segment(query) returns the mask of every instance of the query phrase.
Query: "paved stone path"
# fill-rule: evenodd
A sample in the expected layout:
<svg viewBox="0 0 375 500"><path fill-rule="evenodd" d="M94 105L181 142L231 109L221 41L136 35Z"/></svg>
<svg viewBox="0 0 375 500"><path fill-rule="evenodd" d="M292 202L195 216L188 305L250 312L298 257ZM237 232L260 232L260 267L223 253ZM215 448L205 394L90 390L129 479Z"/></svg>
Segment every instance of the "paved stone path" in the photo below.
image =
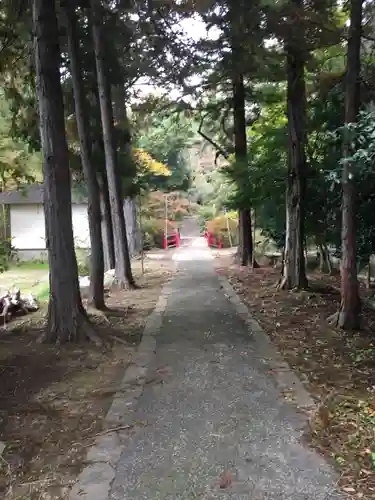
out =
<svg viewBox="0 0 375 500"><path fill-rule="evenodd" d="M191 500L195 499L278 500L336 500L344 498L335 491L336 475L320 456L300 443L305 420L292 404L285 401L251 332L226 295L215 273L209 250L202 247L202 240L191 241L190 246L182 248L175 253L179 271L171 285L161 328L156 337L157 348L143 393L138 404L135 418L146 423L128 437L117 465L116 475L110 491L110 500Z"/></svg>

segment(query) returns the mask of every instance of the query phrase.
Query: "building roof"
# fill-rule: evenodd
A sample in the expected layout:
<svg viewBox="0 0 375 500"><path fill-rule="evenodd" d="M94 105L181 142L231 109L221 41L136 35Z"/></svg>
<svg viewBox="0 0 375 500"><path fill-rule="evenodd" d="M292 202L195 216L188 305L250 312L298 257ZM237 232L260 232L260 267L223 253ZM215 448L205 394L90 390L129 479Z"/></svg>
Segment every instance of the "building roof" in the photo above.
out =
<svg viewBox="0 0 375 500"><path fill-rule="evenodd" d="M22 186L19 190L0 192L0 204L5 204L9 205L16 204L43 204L43 184L30 184ZM87 197L85 193L85 187L80 185L72 187L72 204L87 204Z"/></svg>

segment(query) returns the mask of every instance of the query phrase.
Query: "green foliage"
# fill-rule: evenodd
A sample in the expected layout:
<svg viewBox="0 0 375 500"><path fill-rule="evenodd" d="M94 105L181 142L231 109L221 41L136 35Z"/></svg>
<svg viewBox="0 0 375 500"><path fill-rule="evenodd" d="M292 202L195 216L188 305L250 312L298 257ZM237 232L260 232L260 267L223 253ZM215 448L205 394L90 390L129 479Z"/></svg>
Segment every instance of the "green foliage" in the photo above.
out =
<svg viewBox="0 0 375 500"><path fill-rule="evenodd" d="M222 241L224 247L230 247L230 245L238 245L238 218L236 213L233 212L226 215L222 213L210 220L207 220L205 226L208 232L212 233L214 236Z"/></svg>
<svg viewBox="0 0 375 500"><path fill-rule="evenodd" d="M261 115L248 132L248 155L247 162L243 163L236 162L231 157L229 165L222 170L231 181L234 190L228 201L228 206L234 209L251 207L256 210L257 224L261 226L265 235L271 238L282 246L285 228L285 184L287 155L286 122L283 103L279 101L264 106Z"/></svg>
<svg viewBox="0 0 375 500"><path fill-rule="evenodd" d="M143 220L142 224L143 246L146 251L152 248L163 248L163 235L165 231L165 221L162 219L158 219L153 217L149 217ZM173 233L176 229L177 225L169 221L168 224L168 234Z"/></svg>
<svg viewBox="0 0 375 500"><path fill-rule="evenodd" d="M140 106L134 110L133 121L133 128L136 133L135 138L135 146L145 151L155 160L165 165L170 171L171 175L167 177L163 176L155 177L153 184L155 188L167 190L188 190L191 180L191 174L188 160L187 151L195 136L194 124L189 118L170 109L164 110L159 102L159 105L150 109L144 106Z"/></svg>
<svg viewBox="0 0 375 500"><path fill-rule="evenodd" d="M76 255L78 270L78 275L81 276L86 276L90 275L90 269L89 265L90 259L90 251L85 249L77 248L76 246Z"/></svg>
<svg viewBox="0 0 375 500"><path fill-rule="evenodd" d="M28 146L22 139L13 139L11 136L12 121L10 108L3 92L0 92L0 184L0 190L6 190L16 187L19 183L32 182L41 180L42 164L41 154L37 153L30 153Z"/></svg>
<svg viewBox="0 0 375 500"><path fill-rule="evenodd" d="M6 240L2 242L0 242L0 273L2 273L10 268L10 264L14 255L14 249L11 243L11 240Z"/></svg>
<svg viewBox="0 0 375 500"><path fill-rule="evenodd" d="M341 159L341 162L347 161L352 163L353 167L354 177L353 181L355 186L358 201L361 201L357 205L357 252L360 260L367 262L370 256L375 250L375 221L374 219L375 189L375 109L373 104L360 113L359 119L356 124L350 124L346 128L342 127L337 130L338 137L344 133L351 134L352 154Z"/></svg>
<svg viewBox="0 0 375 500"><path fill-rule="evenodd" d="M199 209L197 214L200 227L202 232L206 231L205 230L207 221L211 220L217 215L217 211L215 206L211 205L207 205L205 206L201 206Z"/></svg>

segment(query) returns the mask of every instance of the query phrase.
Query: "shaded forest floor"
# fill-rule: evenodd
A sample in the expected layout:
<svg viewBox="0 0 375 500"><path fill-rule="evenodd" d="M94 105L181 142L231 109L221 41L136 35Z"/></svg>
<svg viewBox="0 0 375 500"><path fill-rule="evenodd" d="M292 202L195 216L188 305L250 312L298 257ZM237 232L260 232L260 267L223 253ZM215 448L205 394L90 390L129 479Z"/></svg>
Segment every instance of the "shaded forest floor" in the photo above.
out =
<svg viewBox="0 0 375 500"><path fill-rule="evenodd" d="M83 460L96 435L102 431L102 423L126 368L132 361L132 355L140 341L145 320L155 306L162 286L174 273L174 262L164 259L146 260L144 277L140 278L140 262L134 262L135 273L141 288L134 291L112 292L107 298L107 305L115 311L106 313L106 318L100 315L91 317L99 335L104 342L105 347L99 349L92 345L51 346L37 343L45 324L41 312L13 324L11 329L0 330L0 439L6 446L0 461L0 497L8 499L65 499L70 486L84 465Z"/></svg>
<svg viewBox="0 0 375 500"><path fill-rule="evenodd" d="M310 290L298 292L277 291L275 286L280 276L280 271L270 267L262 267L253 271L233 264L233 258L227 255L218 257L215 261L218 273L227 276L235 290L242 298L290 366L297 372L316 401L316 408L310 416L310 426L306 436L308 442L336 464L340 472L340 487L353 499L375 499L375 312L365 306L363 313L363 328L361 332L345 333L329 326L326 319L338 309L340 295L332 286L339 286L339 278L322 275L316 272L310 273ZM362 294L367 296L369 292L362 288Z"/></svg>

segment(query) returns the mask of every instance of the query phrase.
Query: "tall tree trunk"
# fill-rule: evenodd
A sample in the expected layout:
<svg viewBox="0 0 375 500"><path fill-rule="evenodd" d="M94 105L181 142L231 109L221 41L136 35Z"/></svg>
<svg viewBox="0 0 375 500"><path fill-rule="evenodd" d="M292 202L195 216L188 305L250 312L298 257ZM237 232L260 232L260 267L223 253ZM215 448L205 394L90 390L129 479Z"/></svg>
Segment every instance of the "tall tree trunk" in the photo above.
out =
<svg viewBox="0 0 375 500"><path fill-rule="evenodd" d="M342 176L342 248L341 271L341 303L339 312L337 316L337 326L346 330L358 329L360 325L361 304L360 300L356 261L356 229L355 220L356 216L355 203L355 194L351 170L352 166L350 162L346 160L343 165ZM356 123L360 105L360 55L362 24L362 12L363 0L351 0L351 19L349 31L347 54L345 109L345 124ZM343 146L343 157L348 158L351 154L351 140L350 135L347 130Z"/></svg>
<svg viewBox="0 0 375 500"><path fill-rule="evenodd" d="M253 258L253 243L252 232L251 217L251 213L250 209L241 209L239 212L239 225L240 237L239 241L241 242L239 246L239 261L241 266L247 266L252 264Z"/></svg>
<svg viewBox="0 0 375 500"><path fill-rule="evenodd" d="M125 199L123 204L125 221L129 251L130 255L134 254L137 248L139 230L136 212L136 197L133 187L133 183L136 173L136 171L132 157L132 146L131 127L126 108L126 94L123 82L113 86L112 94L113 96L113 110L116 127L116 136L118 141L117 148L122 152L123 162L122 173Z"/></svg>
<svg viewBox="0 0 375 500"><path fill-rule="evenodd" d="M244 81L244 76L242 72L243 59L246 55L243 45L244 21L243 16L247 6L245 0L238 1L231 0L230 5L229 17L231 24L231 32L232 86L234 130L234 140L235 158L239 175L239 183L243 196L246 188L247 164L248 160L247 155L247 147L246 124L245 105L246 101ZM248 266L252 264L253 258L253 247L251 221L251 213L250 206L246 207L242 206L239 211L239 240L238 255L239 263L243 266Z"/></svg>
<svg viewBox="0 0 375 500"><path fill-rule="evenodd" d="M110 87L108 79L108 72L105 63L101 27L102 20L101 15L101 5L99 0L91 0L92 27L97 73L99 96L102 124L108 186L114 237L115 257L115 279L116 285L120 288L125 288L129 286L135 286L134 279L132 273L128 247L124 214L122 203L121 188L119 181L117 158L115 146L113 116Z"/></svg>
<svg viewBox="0 0 375 500"><path fill-rule="evenodd" d="M320 262L319 263L319 269L321 273L325 273L332 274L332 262L331 264L330 254L326 244L322 243L318 243L319 255Z"/></svg>
<svg viewBox="0 0 375 500"><path fill-rule="evenodd" d="M233 67L233 98L234 120L234 130L235 156L238 169L243 171L239 174L242 178L246 169L247 159L246 120L245 117L245 93L243 75L239 73ZM239 211L239 230L240 234L239 243L239 261L242 266L249 266L252 262L253 243L252 241L251 212L250 208L241 208Z"/></svg>
<svg viewBox="0 0 375 500"><path fill-rule="evenodd" d="M93 156L93 160L95 160L95 168L97 172L97 177L100 194L101 216L102 226L101 224L102 233L104 260L105 270L114 269L115 267L115 262L114 239L110 204L107 179L105 169L105 158L101 122L97 125L96 123L93 131L94 137L92 149ZM97 105L99 106L98 98L97 100ZM93 101L96 102L96 97Z"/></svg>
<svg viewBox="0 0 375 500"><path fill-rule="evenodd" d="M305 152L306 140L306 97L304 72L305 66L304 34L302 26L297 25L297 15L286 42L287 95L288 133L288 171L286 197L286 231L285 254L283 276L280 287L285 289L302 288L308 287L305 267L304 244L304 226L305 212L304 208L306 188L306 156ZM294 7L300 12L303 7L303 0L290 0Z"/></svg>
<svg viewBox="0 0 375 500"><path fill-rule="evenodd" d="M46 226L46 244L48 251L50 274L50 296L48 310L48 321L45 339L49 342L81 341L92 332L80 297L77 262L75 255L72 225L71 190L68 149L65 132L63 98L60 77L60 52L55 4L54 0L33 0L33 9L34 46L41 138L44 161L44 207Z"/></svg>
<svg viewBox="0 0 375 500"><path fill-rule="evenodd" d="M68 45L73 86L77 127L80 140L80 151L83 170L88 189L88 217L91 247L90 286L90 297L93 304L97 309L105 309L104 290L104 267L103 244L101 226L100 194L96 171L92 159L92 152L90 142L88 112L88 104L86 100L83 84L83 75L81 69L79 43L77 29L77 20L74 5L71 0L65 0L64 5L68 38Z"/></svg>
<svg viewBox="0 0 375 500"><path fill-rule="evenodd" d="M99 181L101 196L101 212L104 229L103 239L103 243L104 251L106 255L107 259L107 265L108 269L115 269L115 255L114 238L112 221L111 210L108 188L107 178L105 172L101 172L98 177Z"/></svg>
<svg viewBox="0 0 375 500"><path fill-rule="evenodd" d="M366 278L366 288L369 289L371 288L371 257L369 257L368 262Z"/></svg>
<svg viewBox="0 0 375 500"><path fill-rule="evenodd" d="M119 139L119 143L117 146L125 151L130 157L132 148L131 141L131 134L130 123L127 115L126 104L126 95L125 88L123 83L112 86L113 108L113 114L116 126L118 132L117 136Z"/></svg>

